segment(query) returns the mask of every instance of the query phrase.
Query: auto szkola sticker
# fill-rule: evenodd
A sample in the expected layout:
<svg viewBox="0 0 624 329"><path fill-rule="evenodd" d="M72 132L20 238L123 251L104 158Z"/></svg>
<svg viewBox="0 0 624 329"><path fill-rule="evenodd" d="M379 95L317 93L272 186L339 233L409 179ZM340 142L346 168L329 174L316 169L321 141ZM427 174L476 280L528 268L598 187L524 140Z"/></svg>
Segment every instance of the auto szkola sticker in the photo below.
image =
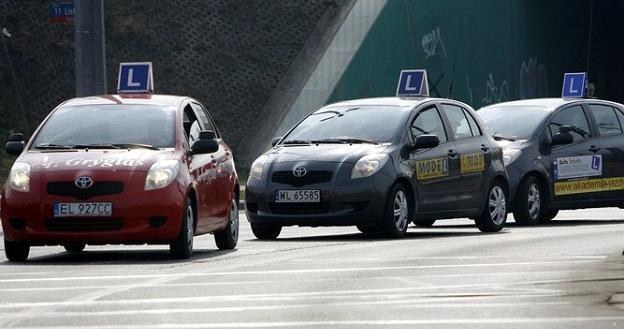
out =
<svg viewBox="0 0 624 329"><path fill-rule="evenodd" d="M485 171L485 167L484 154L482 153L472 153L470 154L460 155L460 170L461 174L479 172Z"/></svg>
<svg viewBox="0 0 624 329"><path fill-rule="evenodd" d="M557 196L574 194L583 193L598 192L611 191L624 190L624 177L615 177L611 178L583 179L554 182L555 195Z"/></svg>
<svg viewBox="0 0 624 329"><path fill-rule="evenodd" d="M593 176L602 176L602 155L588 155L586 156L580 156L556 158L553 162L553 175L555 179L560 179L579 178Z"/></svg>
<svg viewBox="0 0 624 329"><path fill-rule="evenodd" d="M448 176L449 174L449 166L447 158L436 158L434 159L430 159L418 161L417 160L415 164L416 168L416 175L417 179L429 179Z"/></svg>

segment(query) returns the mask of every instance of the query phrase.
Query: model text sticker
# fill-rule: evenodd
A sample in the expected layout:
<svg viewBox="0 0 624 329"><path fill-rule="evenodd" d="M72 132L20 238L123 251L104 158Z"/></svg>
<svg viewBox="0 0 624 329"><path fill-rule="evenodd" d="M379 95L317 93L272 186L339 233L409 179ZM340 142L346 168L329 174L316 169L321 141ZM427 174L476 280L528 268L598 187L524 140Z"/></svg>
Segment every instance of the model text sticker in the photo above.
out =
<svg viewBox="0 0 624 329"><path fill-rule="evenodd" d="M416 173L417 179L428 179L440 177L448 176L449 172L449 166L447 158L439 158L435 159L431 159L418 161L416 163Z"/></svg>
<svg viewBox="0 0 624 329"><path fill-rule="evenodd" d="M470 154L460 155L460 169L462 174L469 173L477 172L481 172L485 170L485 166L484 155L483 153L474 153Z"/></svg>
<svg viewBox="0 0 624 329"><path fill-rule="evenodd" d="M553 175L555 179L563 179L584 177L593 176L598 176L602 175L602 155L588 155L586 156L566 157L558 158L553 161Z"/></svg>
<svg viewBox="0 0 624 329"><path fill-rule="evenodd" d="M556 182L554 183L555 193L556 196L584 193L596 192L611 191L624 190L624 177L616 177L612 178L606 178L590 179Z"/></svg>

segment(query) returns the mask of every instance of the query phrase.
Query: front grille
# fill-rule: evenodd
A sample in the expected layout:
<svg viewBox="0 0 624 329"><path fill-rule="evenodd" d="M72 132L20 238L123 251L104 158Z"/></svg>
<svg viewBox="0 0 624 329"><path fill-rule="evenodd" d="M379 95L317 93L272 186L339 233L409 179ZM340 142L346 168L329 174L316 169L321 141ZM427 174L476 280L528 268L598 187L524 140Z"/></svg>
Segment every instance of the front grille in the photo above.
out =
<svg viewBox="0 0 624 329"><path fill-rule="evenodd" d="M83 200L98 196L117 194L122 193L124 185L123 182L96 182L90 187L85 189L81 189L75 186L74 182L50 182L47 186L47 193L51 195L68 196Z"/></svg>
<svg viewBox="0 0 624 329"><path fill-rule="evenodd" d="M297 177L290 171L274 171L272 177L272 182L291 185L296 187L300 187L306 185L327 182L331 181L332 177L332 171L309 171L305 176L301 177Z"/></svg>
<svg viewBox="0 0 624 329"><path fill-rule="evenodd" d="M48 231L61 232L86 232L109 231L121 230L123 225L123 219L119 218L102 218L80 217L74 218L60 218L46 219L45 226Z"/></svg>
<svg viewBox="0 0 624 329"><path fill-rule="evenodd" d="M329 212L331 204L328 202L322 202L318 203L269 203L269 208L271 213L278 214L291 214L295 215L316 214L320 214Z"/></svg>

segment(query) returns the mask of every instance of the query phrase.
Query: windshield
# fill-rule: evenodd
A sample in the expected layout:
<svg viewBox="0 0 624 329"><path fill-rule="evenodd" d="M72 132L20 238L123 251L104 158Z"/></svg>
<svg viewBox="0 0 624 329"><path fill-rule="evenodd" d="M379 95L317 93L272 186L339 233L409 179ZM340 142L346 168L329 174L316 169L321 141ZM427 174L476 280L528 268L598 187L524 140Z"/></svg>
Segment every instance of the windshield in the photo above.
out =
<svg viewBox="0 0 624 329"><path fill-rule="evenodd" d="M317 142L365 142L384 143L391 142L400 124L409 113L407 109L395 106L352 106L348 107L331 107L322 112L313 114L309 116L295 127L283 140L283 144Z"/></svg>
<svg viewBox="0 0 624 329"><path fill-rule="evenodd" d="M154 105L90 105L86 106L64 107L54 112L39 132L33 144L36 149L48 146L55 147L73 147L79 145L87 146L92 145L123 145L135 144L151 146L159 148L175 147L174 133L175 129L174 111L169 107Z"/></svg>
<svg viewBox="0 0 624 329"><path fill-rule="evenodd" d="M532 106L495 106L481 109L476 112L482 119L489 134L499 136L504 138L519 139L528 139L539 125L550 112L546 107Z"/></svg>

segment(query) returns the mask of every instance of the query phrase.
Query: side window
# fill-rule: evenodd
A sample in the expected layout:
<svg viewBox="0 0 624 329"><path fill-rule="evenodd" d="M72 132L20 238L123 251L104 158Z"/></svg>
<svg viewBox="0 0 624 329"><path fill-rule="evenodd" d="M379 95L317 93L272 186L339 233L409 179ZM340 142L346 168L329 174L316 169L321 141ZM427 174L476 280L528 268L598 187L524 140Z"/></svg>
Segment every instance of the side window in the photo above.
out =
<svg viewBox="0 0 624 329"><path fill-rule="evenodd" d="M622 128L616 114L616 110L609 106L593 104L590 104L589 107L597 123L599 132L601 136L605 136L622 135Z"/></svg>
<svg viewBox="0 0 624 329"><path fill-rule="evenodd" d="M462 139L469 138L473 136L470 125L466 116L464 113L463 109L455 105L443 104L442 108L448 119L450 124L451 132L452 130L456 139Z"/></svg>
<svg viewBox="0 0 624 329"><path fill-rule="evenodd" d="M590 131L588 122L581 106L576 105L572 107L561 110L553 117L549 124L549 127L551 132L551 136L558 133L560 125L569 125L571 128L571 132L575 143L586 138L590 137Z"/></svg>
<svg viewBox="0 0 624 329"><path fill-rule="evenodd" d="M615 109L616 115L618 119L620 125L623 129L624 132L624 115L620 109Z"/></svg>
<svg viewBox="0 0 624 329"><path fill-rule="evenodd" d="M465 109L463 109L464 113L464 114L467 118L470 126L471 131L473 136L478 136L482 135L482 133L476 121L472 115Z"/></svg>
<svg viewBox="0 0 624 329"><path fill-rule="evenodd" d="M183 115L183 123L185 134L188 139L188 143L191 147L195 141L199 138L199 135L202 129L198 120L192 108L187 105L184 110Z"/></svg>
<svg viewBox="0 0 624 329"><path fill-rule="evenodd" d="M197 117L201 122L202 123L205 130L211 130L216 133L215 129L213 124L204 111L201 105L192 102L192 106Z"/></svg>
<svg viewBox="0 0 624 329"><path fill-rule="evenodd" d="M410 128L414 137L419 136L423 134L432 134L438 136L440 143L446 142L447 138L445 133L443 124L440 116L435 107L431 107L426 109L419 112L416 117L412 123Z"/></svg>

